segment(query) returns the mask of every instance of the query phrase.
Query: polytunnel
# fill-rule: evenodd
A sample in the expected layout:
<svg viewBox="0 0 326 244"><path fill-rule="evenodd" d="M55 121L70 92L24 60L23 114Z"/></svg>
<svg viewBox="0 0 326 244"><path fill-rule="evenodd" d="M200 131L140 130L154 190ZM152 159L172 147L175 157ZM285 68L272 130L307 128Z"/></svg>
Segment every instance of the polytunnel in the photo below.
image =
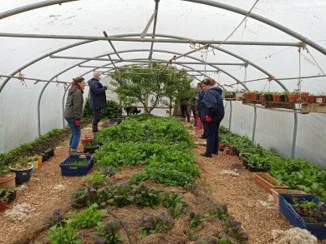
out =
<svg viewBox="0 0 326 244"><path fill-rule="evenodd" d="M325 113L326 95L326 31L324 27L326 23L326 2L318 0L305 1L259 0L137 0L96 0L50 0L8 1L0 0L1 5L0 16L0 102L1 106L0 121L0 153L6 153L24 143L30 142L56 128L65 128L64 111L68 90L74 77L83 76L87 82L95 70L104 73L103 82L109 84L115 69L131 64L149 66L154 62L186 70L192 81L193 88L199 82L208 77L215 79L224 92L233 92L238 95L254 93L291 93L296 92L300 95L306 92L322 100L313 104L298 102L288 106L266 105L255 102L224 98L225 115L221 124L232 132L248 137L252 143L259 144L285 158L304 158L323 168L326 167L326 157L322 150L326 136L324 128L326 121ZM107 91L107 99L118 101L118 96L112 91ZM86 86L84 98L89 97L89 90ZM153 111L157 114L163 115L158 109Z"/></svg>

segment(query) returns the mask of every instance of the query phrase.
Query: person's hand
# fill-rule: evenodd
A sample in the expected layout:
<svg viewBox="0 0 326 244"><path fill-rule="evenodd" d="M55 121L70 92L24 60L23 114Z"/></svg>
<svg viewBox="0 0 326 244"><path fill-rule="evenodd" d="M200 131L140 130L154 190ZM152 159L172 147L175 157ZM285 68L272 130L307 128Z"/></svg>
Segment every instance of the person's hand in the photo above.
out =
<svg viewBox="0 0 326 244"><path fill-rule="evenodd" d="M106 91L108 88L107 86L103 86L103 87Z"/></svg>
<svg viewBox="0 0 326 244"><path fill-rule="evenodd" d="M212 122L212 117L208 115L206 115L205 118L205 122L209 123Z"/></svg>
<svg viewBox="0 0 326 244"><path fill-rule="evenodd" d="M81 121L76 119L75 122L75 126L80 126L81 125Z"/></svg>

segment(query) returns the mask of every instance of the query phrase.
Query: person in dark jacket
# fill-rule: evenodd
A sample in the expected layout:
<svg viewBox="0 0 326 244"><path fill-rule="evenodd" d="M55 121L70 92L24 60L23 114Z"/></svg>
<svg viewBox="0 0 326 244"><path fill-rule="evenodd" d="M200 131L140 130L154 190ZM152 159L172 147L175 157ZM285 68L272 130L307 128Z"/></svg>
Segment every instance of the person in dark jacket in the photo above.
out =
<svg viewBox="0 0 326 244"><path fill-rule="evenodd" d="M202 81L202 87L205 92L205 94L202 101L203 105L201 115L204 122L204 126L206 130L206 139L207 143L206 148L206 152L200 155L207 157L212 157L212 154L218 154L218 145L219 143L218 132L220 124L224 116L224 109L222 97L221 98L222 91L219 87L215 87L211 86L211 79L206 79Z"/></svg>
<svg viewBox="0 0 326 244"><path fill-rule="evenodd" d="M106 105L106 96L105 92L107 89L107 87L102 85L99 81L100 80L101 72L95 71L92 79L88 81L88 82L90 89L90 105L93 112L92 130L95 134L98 130L98 124L100 120L101 115L101 111Z"/></svg>
<svg viewBox="0 0 326 244"><path fill-rule="evenodd" d="M70 140L69 147L70 152L78 151L77 150L81 134L81 126L80 122L82 114L83 106L83 91L86 84L84 78L82 77L77 77L73 79L72 87L69 90L65 109L64 116L68 123L71 129L72 133Z"/></svg>
<svg viewBox="0 0 326 244"><path fill-rule="evenodd" d="M188 110L189 102L189 98L187 98L183 97L185 98L180 98L180 105L181 113L182 117L187 119L187 122L190 122L190 115Z"/></svg>

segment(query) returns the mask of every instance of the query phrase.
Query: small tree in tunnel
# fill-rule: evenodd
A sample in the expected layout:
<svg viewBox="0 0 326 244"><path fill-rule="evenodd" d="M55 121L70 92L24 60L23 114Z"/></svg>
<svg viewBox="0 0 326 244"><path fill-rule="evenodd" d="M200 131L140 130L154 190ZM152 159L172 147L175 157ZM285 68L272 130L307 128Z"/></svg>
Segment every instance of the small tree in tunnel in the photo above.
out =
<svg viewBox="0 0 326 244"><path fill-rule="evenodd" d="M192 80L187 74L185 70L179 70L156 63L152 63L152 68L135 65L127 65L117 69L114 75L111 76L114 80L110 83L116 87L115 92L117 92L119 96L125 104L130 105L133 103L138 102L144 106L145 113L151 113L152 110L157 107L160 102L168 105L170 114L175 103L178 97L183 96L190 93L191 89L190 84ZM150 107L148 104L148 98L150 98ZM165 97L168 98L168 101L162 99Z"/></svg>

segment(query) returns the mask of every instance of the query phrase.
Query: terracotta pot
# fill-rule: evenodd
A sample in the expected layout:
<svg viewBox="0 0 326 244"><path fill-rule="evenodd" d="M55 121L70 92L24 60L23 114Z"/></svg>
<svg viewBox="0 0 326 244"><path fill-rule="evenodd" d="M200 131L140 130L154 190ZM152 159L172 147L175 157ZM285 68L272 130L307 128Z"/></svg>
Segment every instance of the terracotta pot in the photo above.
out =
<svg viewBox="0 0 326 244"><path fill-rule="evenodd" d="M218 148L220 152L221 151L224 151L225 147L225 144L219 144Z"/></svg>
<svg viewBox="0 0 326 244"><path fill-rule="evenodd" d="M304 102L308 102L309 93L307 92L303 92L299 94L299 101Z"/></svg>
<svg viewBox="0 0 326 244"><path fill-rule="evenodd" d="M15 189L16 186L15 181L16 175L15 173L11 173L4 176L5 177L0 178L0 188L5 189Z"/></svg>
<svg viewBox="0 0 326 244"><path fill-rule="evenodd" d="M297 101L299 97L299 95L295 94L297 95L288 95L288 99L290 103L297 103Z"/></svg>
<svg viewBox="0 0 326 244"><path fill-rule="evenodd" d="M265 96L264 95L260 95L259 98L260 101L263 102L265 101Z"/></svg>
<svg viewBox="0 0 326 244"><path fill-rule="evenodd" d="M272 94L272 98L273 102L280 102L281 100L280 99L280 95L278 94Z"/></svg>
<svg viewBox="0 0 326 244"><path fill-rule="evenodd" d="M308 103L316 103L316 96L310 96L312 95L308 96Z"/></svg>
<svg viewBox="0 0 326 244"><path fill-rule="evenodd" d="M93 135L87 135L83 137L82 136L81 141L82 145L86 145L87 144L92 143L94 138Z"/></svg>
<svg viewBox="0 0 326 244"><path fill-rule="evenodd" d="M299 190L282 189L273 188L275 189L271 189L271 191L273 198L274 201L276 206L280 205L279 204L279 194L308 194L303 191Z"/></svg>
<svg viewBox="0 0 326 244"><path fill-rule="evenodd" d="M263 188L268 191L271 192L271 189L276 189L274 188L283 189L288 189L288 186L284 184L278 185L274 185L270 182L276 181L276 179L269 174L264 172L257 172L253 174L255 179L255 182Z"/></svg>
<svg viewBox="0 0 326 244"><path fill-rule="evenodd" d="M4 200L0 199L0 212L3 211L7 208L7 203L8 205L7 201L8 203L8 199Z"/></svg>

